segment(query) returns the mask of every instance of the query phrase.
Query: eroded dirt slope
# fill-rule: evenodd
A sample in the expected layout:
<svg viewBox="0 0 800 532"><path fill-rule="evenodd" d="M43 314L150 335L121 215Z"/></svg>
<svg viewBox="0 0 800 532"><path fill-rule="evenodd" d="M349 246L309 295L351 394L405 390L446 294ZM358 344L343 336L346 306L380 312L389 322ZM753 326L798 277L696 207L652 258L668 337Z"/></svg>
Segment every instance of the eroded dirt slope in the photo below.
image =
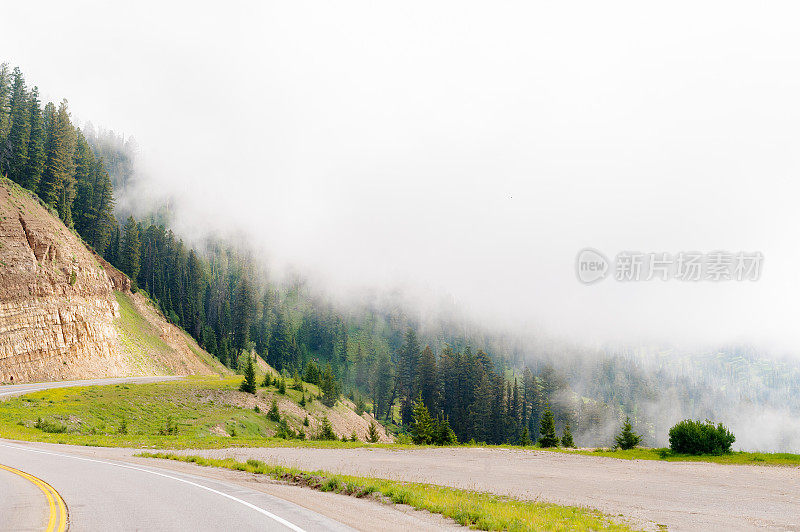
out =
<svg viewBox="0 0 800 532"><path fill-rule="evenodd" d="M164 337L165 350L154 357L149 349L131 350L131 342L124 342L120 331L121 314L115 290L133 298L136 308L144 308L143 297L130 294L130 282L127 277L89 250L78 237L42 205L36 197L8 180L0 178L0 382L26 382L140 375L206 373L211 372L204 359L211 360L185 335L154 313L146 318Z"/></svg>

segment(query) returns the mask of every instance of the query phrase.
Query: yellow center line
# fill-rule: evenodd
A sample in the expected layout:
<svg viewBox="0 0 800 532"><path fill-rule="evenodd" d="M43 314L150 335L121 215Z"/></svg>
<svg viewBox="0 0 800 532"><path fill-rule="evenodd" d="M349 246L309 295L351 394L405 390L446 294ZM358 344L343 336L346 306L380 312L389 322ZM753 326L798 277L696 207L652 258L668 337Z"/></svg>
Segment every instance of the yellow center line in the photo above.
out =
<svg viewBox="0 0 800 532"><path fill-rule="evenodd" d="M7 471L22 477L36 485L44 494L48 502L50 512L46 532L65 532L67 527L67 511L66 506L62 498L54 488L44 481L34 476L11 467L0 464L0 469Z"/></svg>

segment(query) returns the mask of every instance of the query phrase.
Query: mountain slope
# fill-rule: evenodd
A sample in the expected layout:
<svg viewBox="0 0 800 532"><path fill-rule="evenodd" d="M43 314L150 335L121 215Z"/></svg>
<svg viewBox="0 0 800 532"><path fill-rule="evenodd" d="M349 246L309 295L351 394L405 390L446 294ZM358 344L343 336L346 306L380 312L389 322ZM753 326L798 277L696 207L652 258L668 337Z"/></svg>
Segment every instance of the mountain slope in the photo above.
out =
<svg viewBox="0 0 800 532"><path fill-rule="evenodd" d="M216 373L206 363L199 347L152 309L148 310L144 296L129 293L130 280L95 254L32 194L7 179L0 179L0 382L18 382L162 374ZM135 315L139 317L140 330L145 331L148 324L160 342L159 349L154 349L152 343L144 342L135 328L125 327ZM119 298L131 302L131 312L120 314Z"/></svg>

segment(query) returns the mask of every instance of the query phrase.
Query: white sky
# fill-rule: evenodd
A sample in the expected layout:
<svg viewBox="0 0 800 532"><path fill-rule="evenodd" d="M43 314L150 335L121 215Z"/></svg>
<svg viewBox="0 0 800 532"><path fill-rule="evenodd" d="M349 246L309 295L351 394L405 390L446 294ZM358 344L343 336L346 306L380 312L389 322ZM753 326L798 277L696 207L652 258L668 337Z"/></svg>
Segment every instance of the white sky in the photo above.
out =
<svg viewBox="0 0 800 532"><path fill-rule="evenodd" d="M800 221L797 206L800 134L800 35L794 3L674 2L661 8L639 2L402 2L185 2L161 2L16 2L1 9L0 58L20 67L46 98L68 98L74 117L136 137L158 190L180 193L180 223L187 232L241 227L279 262L296 265L337 289L404 284L423 294L450 295L486 321L518 327L537 326L573 339L688 342L745 341L800 352L797 313ZM754 283L621 283L610 280L588 287L577 282L573 269L576 252L589 245L613 257L619 251L760 251L766 256L761 280Z"/></svg>

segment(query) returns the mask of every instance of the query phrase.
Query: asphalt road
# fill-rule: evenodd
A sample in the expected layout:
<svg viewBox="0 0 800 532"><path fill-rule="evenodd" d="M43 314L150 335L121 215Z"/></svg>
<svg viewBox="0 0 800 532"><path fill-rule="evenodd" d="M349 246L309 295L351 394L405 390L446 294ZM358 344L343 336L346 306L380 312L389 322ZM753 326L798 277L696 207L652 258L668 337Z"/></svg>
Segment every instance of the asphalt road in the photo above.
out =
<svg viewBox="0 0 800 532"><path fill-rule="evenodd" d="M56 489L68 506L70 530L158 530L162 531L211 530L254 530L335 531L352 529L317 513L277 497L238 485L185 473L115 460L100 460L66 452L54 451L0 441L0 463L17 469L44 480ZM47 500L18 476L6 473L0 475L0 527L4 530L44 530L49 515Z"/></svg>
<svg viewBox="0 0 800 532"><path fill-rule="evenodd" d="M44 495L37 485L19 475L0 469L0 530L37 531L44 530L48 522L49 516L49 509Z"/></svg>
<svg viewBox="0 0 800 532"><path fill-rule="evenodd" d="M386 505L367 499L360 499L293 486L258 475L163 460L156 460L134 457L141 450L85 447L0 440L0 531L47 530L59 531L60 514L54 514L54 499L63 500L67 508L69 531L142 530L172 531L261 530L329 531L352 530L387 532L412 530L424 532L461 528L451 520L401 505ZM0 386L0 400L41 390L62 387L157 382L181 377L135 377L21 384ZM48 497L45 488L53 491Z"/></svg>

